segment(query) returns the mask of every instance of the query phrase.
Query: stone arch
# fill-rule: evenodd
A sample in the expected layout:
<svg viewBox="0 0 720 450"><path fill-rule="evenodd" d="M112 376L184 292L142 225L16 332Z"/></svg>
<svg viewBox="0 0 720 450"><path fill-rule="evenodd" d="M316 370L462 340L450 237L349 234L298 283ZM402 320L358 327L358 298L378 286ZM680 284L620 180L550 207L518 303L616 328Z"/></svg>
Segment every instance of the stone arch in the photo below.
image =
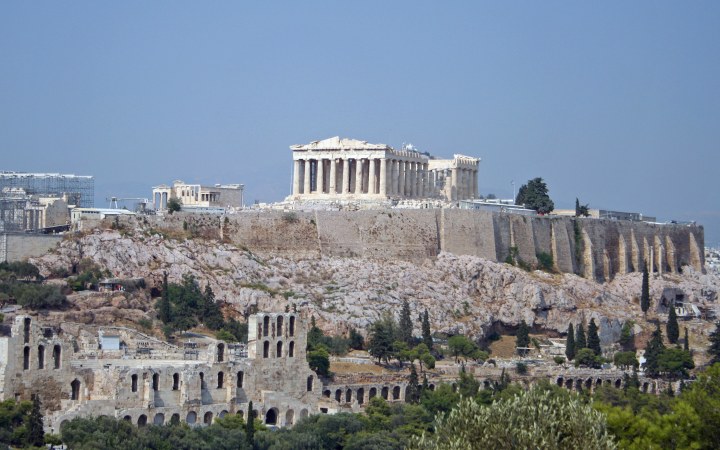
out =
<svg viewBox="0 0 720 450"><path fill-rule="evenodd" d="M138 388L138 375L136 374L132 374L131 377L131 392L137 392Z"/></svg>
<svg viewBox="0 0 720 450"><path fill-rule="evenodd" d="M295 335L295 322L296 320L294 315L291 315L289 318L289 336L292 337Z"/></svg>
<svg viewBox="0 0 720 450"><path fill-rule="evenodd" d="M224 362L225 345L224 343L221 343L217 345L217 362Z"/></svg>
<svg viewBox="0 0 720 450"><path fill-rule="evenodd" d="M180 422L180 415L177 413L173 413L170 420L170 424L175 425L179 424Z"/></svg>
<svg viewBox="0 0 720 450"><path fill-rule="evenodd" d="M220 389L224 387L224 372L220 371L217 375L217 388Z"/></svg>
<svg viewBox="0 0 720 450"><path fill-rule="evenodd" d="M311 392L313 389L314 376L308 376L307 379L306 384L306 388L307 392Z"/></svg>
<svg viewBox="0 0 720 450"><path fill-rule="evenodd" d="M489 380L484 380L483 383L483 389L485 390L489 390L491 388L491 384Z"/></svg>
<svg viewBox="0 0 720 450"><path fill-rule="evenodd" d="M400 398L401 390L400 386L395 386L392 391L392 399L395 400L399 400Z"/></svg>
<svg viewBox="0 0 720 450"><path fill-rule="evenodd" d="M209 425L212 424L213 418L213 414L211 411L207 411L204 415L203 418L203 422L205 425Z"/></svg>
<svg viewBox="0 0 720 450"><path fill-rule="evenodd" d="M335 393L335 400L338 402L340 402L342 397L342 391L339 389L337 389Z"/></svg>
<svg viewBox="0 0 720 450"><path fill-rule="evenodd" d="M294 417L295 419L294 411L291 409L290 409L286 412L285 419L285 424L286 426L290 426L294 424Z"/></svg>
<svg viewBox="0 0 720 450"><path fill-rule="evenodd" d="M570 390L572 389L573 384L573 380L569 378L565 380L565 387Z"/></svg>
<svg viewBox="0 0 720 450"><path fill-rule="evenodd" d="M605 379L604 381L604 385L607 386L612 386L612 381L608 379Z"/></svg>
<svg viewBox="0 0 720 450"><path fill-rule="evenodd" d="M644 382L642 386L642 392L646 393L648 392L649 384L648 382Z"/></svg>
<svg viewBox="0 0 720 450"><path fill-rule="evenodd" d="M622 380L621 379L617 379L615 382L615 387L619 389L620 388L622 384Z"/></svg>
<svg viewBox="0 0 720 450"><path fill-rule="evenodd" d="M186 423L192 425L196 423L197 419L197 413L194 411L189 411L186 417Z"/></svg>
<svg viewBox="0 0 720 450"><path fill-rule="evenodd" d="M375 387L371 387L369 391L369 395L368 398L371 399L377 396L377 388Z"/></svg>
<svg viewBox="0 0 720 450"><path fill-rule="evenodd" d="M562 378L564 377L559 377L556 381L557 385L561 387L563 386L564 379Z"/></svg>
<svg viewBox="0 0 720 450"><path fill-rule="evenodd" d="M575 380L575 389L578 391L582 391L583 387L583 380L579 378Z"/></svg>
<svg viewBox="0 0 720 450"><path fill-rule="evenodd" d="M125 415L123 418L124 422L125 421L131 422L132 421L132 417L129 415Z"/></svg>
<svg viewBox="0 0 720 450"><path fill-rule="evenodd" d="M45 363L45 349L44 345L39 345L38 348L38 369L44 369Z"/></svg>
<svg viewBox="0 0 720 450"><path fill-rule="evenodd" d="M263 358L268 358L269 354L269 348L270 344L267 340L263 342Z"/></svg>
<svg viewBox="0 0 720 450"><path fill-rule="evenodd" d="M352 401L352 391L349 387L346 391L345 396L345 402L349 403L350 402Z"/></svg>
<svg viewBox="0 0 720 450"><path fill-rule="evenodd" d="M222 410L219 414L218 418L224 418L228 413L228 411L226 410Z"/></svg>
<svg viewBox="0 0 720 450"><path fill-rule="evenodd" d="M74 379L71 383L71 400L80 400L80 388L81 384L79 380L78 379Z"/></svg>
<svg viewBox="0 0 720 450"><path fill-rule="evenodd" d="M237 388L243 388L244 382L244 373L243 371L239 371L237 374L236 385L237 383Z"/></svg>
<svg viewBox="0 0 720 450"><path fill-rule="evenodd" d="M53 348L53 355L54 369L60 369L61 367L61 351L62 353L61 347L59 344L55 344Z"/></svg>
<svg viewBox="0 0 720 450"><path fill-rule="evenodd" d="M288 347L288 357L294 357L295 346L295 342L294 341L290 341Z"/></svg>
<svg viewBox="0 0 720 450"><path fill-rule="evenodd" d="M601 378L597 378L595 385L597 387L595 388L603 386L602 385L602 380Z"/></svg>
<svg viewBox="0 0 720 450"><path fill-rule="evenodd" d="M30 360L30 347L26 345L24 348L23 353L23 370L29 370Z"/></svg>
<svg viewBox="0 0 720 450"><path fill-rule="evenodd" d="M364 388L358 388L356 392L356 397L358 404L363 404L364 402Z"/></svg>
<svg viewBox="0 0 720 450"><path fill-rule="evenodd" d="M270 324L270 320L269 316L264 316L263 321L263 337L267 337L269 332Z"/></svg>
<svg viewBox="0 0 720 450"><path fill-rule="evenodd" d="M300 412L300 419L304 419L304 418L308 417L308 410L306 409L302 409Z"/></svg>
<svg viewBox="0 0 720 450"><path fill-rule="evenodd" d="M381 395L383 399L388 400L389 394L389 389L386 385L385 387L383 387L381 391Z"/></svg>
<svg viewBox="0 0 720 450"><path fill-rule="evenodd" d="M328 398L332 397L331 396L331 391L329 390L324 390L323 393L323 397Z"/></svg>
<svg viewBox="0 0 720 450"><path fill-rule="evenodd" d="M238 410L236 413L236 415L238 415L242 418L244 418L244 411L242 410Z"/></svg>
<svg viewBox="0 0 720 450"><path fill-rule="evenodd" d="M588 378L585 382L585 388L588 389L588 390L592 388L592 378Z"/></svg>
<svg viewBox="0 0 720 450"><path fill-rule="evenodd" d="M282 357L283 349L283 343L282 341L278 341L276 345L276 358L278 358Z"/></svg>
<svg viewBox="0 0 720 450"><path fill-rule="evenodd" d="M162 413L157 413L154 417L153 421L153 425L163 425L165 420L164 414Z"/></svg>
<svg viewBox="0 0 720 450"><path fill-rule="evenodd" d="M276 320L276 325L277 335L279 336L283 336L284 317L281 315L279 315Z"/></svg>
<svg viewBox="0 0 720 450"><path fill-rule="evenodd" d="M173 375L173 379L172 390L178 390L179 388L179 375L178 373L174 373Z"/></svg>
<svg viewBox="0 0 720 450"><path fill-rule="evenodd" d="M268 425L277 425L278 417L278 411L276 408L272 408L267 411L265 418L265 423Z"/></svg>
<svg viewBox="0 0 720 450"><path fill-rule="evenodd" d="M137 423L138 427L144 427L146 424L147 426L147 417L145 414L141 414L138 418Z"/></svg>
<svg viewBox="0 0 720 450"><path fill-rule="evenodd" d="M27 317L23 320L23 325L24 343L29 343L30 339L31 318Z"/></svg>
<svg viewBox="0 0 720 450"><path fill-rule="evenodd" d="M430 384L429 387L430 391L434 391L435 390L435 386L434 384Z"/></svg>

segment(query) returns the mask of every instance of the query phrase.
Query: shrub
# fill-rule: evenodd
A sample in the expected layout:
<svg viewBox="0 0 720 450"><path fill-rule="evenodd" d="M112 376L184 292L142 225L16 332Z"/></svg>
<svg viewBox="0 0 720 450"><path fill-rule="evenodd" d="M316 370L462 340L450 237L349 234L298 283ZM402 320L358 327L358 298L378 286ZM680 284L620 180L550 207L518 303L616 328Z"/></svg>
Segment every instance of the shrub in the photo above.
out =
<svg viewBox="0 0 720 450"><path fill-rule="evenodd" d="M565 363L566 360L567 359L561 356L555 356L553 359L556 364L560 365Z"/></svg>

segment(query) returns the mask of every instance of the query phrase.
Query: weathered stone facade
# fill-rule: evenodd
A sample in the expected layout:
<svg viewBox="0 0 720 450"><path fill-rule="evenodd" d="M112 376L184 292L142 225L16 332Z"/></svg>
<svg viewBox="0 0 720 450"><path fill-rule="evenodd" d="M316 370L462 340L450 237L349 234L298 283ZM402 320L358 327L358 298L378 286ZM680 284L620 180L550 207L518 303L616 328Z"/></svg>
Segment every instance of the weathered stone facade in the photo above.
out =
<svg viewBox="0 0 720 450"><path fill-rule="evenodd" d="M192 424L210 424L214 418L230 414L246 414L249 400L264 423L287 427L302 417L319 412L318 406L322 385L306 362L306 325L298 314L281 314L260 314L250 317L248 345L230 344L205 338L203 344L178 346L146 336L132 329L112 327L91 327L68 323L55 327L43 326L30 316L17 316L12 324L10 336L0 337L0 400L11 398L28 400L34 395L39 395L45 410L46 429L56 432L64 421L80 416L99 415L126 419L138 425L167 423L177 421ZM121 346L102 349L103 343L119 342Z"/></svg>

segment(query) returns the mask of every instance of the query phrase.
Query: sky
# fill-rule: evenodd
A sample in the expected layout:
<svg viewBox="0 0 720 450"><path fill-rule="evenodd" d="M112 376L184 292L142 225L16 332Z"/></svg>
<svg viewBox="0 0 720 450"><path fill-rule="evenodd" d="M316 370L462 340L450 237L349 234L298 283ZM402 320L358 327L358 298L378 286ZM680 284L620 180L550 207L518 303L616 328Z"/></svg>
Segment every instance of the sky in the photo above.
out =
<svg viewBox="0 0 720 450"><path fill-rule="evenodd" d="M543 177L557 208L573 208L576 198L593 208L640 212L662 220L695 221L705 226L705 244L720 246L720 1L497 2L469 1L257 2L110 1L0 2L0 170L71 173L95 176L96 206L107 207L106 197L151 197L151 187L178 179L191 183L243 183L248 203L279 201L291 192L291 146L338 135L398 147L407 142L440 158L459 153L482 158L479 173L480 192L506 198L530 178Z"/></svg>

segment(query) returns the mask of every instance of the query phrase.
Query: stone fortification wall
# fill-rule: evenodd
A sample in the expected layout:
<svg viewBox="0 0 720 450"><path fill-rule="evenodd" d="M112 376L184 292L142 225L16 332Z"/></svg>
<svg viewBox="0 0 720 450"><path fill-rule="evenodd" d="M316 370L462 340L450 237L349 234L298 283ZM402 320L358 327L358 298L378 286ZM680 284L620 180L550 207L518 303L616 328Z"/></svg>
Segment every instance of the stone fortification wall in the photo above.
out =
<svg viewBox="0 0 720 450"><path fill-rule="evenodd" d="M645 262L656 272L678 272L683 265L689 265L700 271L704 268L704 232L702 226L651 223L551 216L533 217L504 213L451 209L432 209L337 211L250 212L227 216L178 213L167 217L146 218L154 228L225 240L263 256L279 255L292 258L343 257L418 259L437 256L441 251L462 255L471 255L501 262L511 256L531 266L538 265L538 254L545 253L552 256L554 268L560 272L575 273L590 279L608 280L618 273L641 271Z"/></svg>
<svg viewBox="0 0 720 450"><path fill-rule="evenodd" d="M49 250L55 247L62 238L62 236L37 234L13 233L0 233L0 263L5 261L12 262L21 261L31 257L37 257L43 255Z"/></svg>

